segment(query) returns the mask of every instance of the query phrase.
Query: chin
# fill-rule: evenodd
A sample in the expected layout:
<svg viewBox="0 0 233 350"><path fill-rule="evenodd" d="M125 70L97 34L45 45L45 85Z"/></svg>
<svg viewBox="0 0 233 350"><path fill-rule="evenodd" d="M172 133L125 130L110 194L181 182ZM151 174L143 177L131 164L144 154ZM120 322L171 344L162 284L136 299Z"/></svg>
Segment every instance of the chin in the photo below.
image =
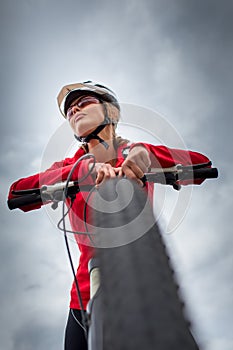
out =
<svg viewBox="0 0 233 350"><path fill-rule="evenodd" d="M81 135L81 137L85 137L89 135L91 133L97 128L95 127L96 128L92 128L88 130L87 130L83 128L81 128L75 129L76 136L77 135Z"/></svg>

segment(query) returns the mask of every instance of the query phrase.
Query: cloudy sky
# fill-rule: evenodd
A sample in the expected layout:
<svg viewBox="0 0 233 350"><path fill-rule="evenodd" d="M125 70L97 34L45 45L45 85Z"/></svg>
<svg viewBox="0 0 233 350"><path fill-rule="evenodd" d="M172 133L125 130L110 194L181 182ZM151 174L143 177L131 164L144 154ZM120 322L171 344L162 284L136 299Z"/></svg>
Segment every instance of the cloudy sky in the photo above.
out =
<svg viewBox="0 0 233 350"><path fill-rule="evenodd" d="M0 4L1 28L1 155L0 159L2 188L1 193L1 234L0 255L1 273L0 296L0 328L1 348L5 350L21 350L62 349L64 328L68 311L69 291L72 278L66 254L62 235L56 228L55 221L44 209L24 214L18 210L10 212L5 204L9 185L18 178L28 176L39 171L49 142L58 129L63 127L63 121L57 109L56 98L60 88L65 84L90 79L104 83L114 89L122 103L142 106L149 110L144 116L144 128L149 131L156 130L157 124L150 111L157 111L180 136L188 148L207 154L220 171L219 180L211 180L193 189L188 211L176 231L166 235L191 315L194 333L203 350L232 350L233 299L232 208L233 189L231 175L233 76L233 2L229 0L170 0L88 1L72 0L62 1L8 0ZM78 252L72 244L75 259ZM174 145L172 140L166 142L170 147Z"/></svg>

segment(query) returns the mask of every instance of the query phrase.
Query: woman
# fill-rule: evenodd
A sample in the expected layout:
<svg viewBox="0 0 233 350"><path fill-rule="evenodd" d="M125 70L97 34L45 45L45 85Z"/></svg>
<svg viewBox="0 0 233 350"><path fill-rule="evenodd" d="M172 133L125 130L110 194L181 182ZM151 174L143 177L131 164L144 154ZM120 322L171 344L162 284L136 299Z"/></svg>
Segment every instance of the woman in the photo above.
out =
<svg viewBox="0 0 233 350"><path fill-rule="evenodd" d="M105 86L88 82L67 85L62 88L58 96L58 103L60 111L69 123L77 139L83 143L74 156L55 163L47 171L16 181L10 188L9 198L13 198L12 191L38 187L44 184L53 184L67 178L75 162L87 153L92 153L95 157L96 163L92 173L85 178L84 182L99 185L106 180L124 175L142 185L141 179L144 173L149 171L149 167L170 167L176 164L188 165L209 162L208 158L195 152L173 149L169 149L164 146L155 146L143 143L130 144L127 140L117 137L115 131L120 115L120 107L115 95L112 91ZM81 295L81 300L78 299L75 283L73 283L71 291L70 309L65 336L65 350L79 349L83 350L87 348L86 338L85 338L80 309L85 309L89 300L89 283L88 262L93 254L93 249L85 242L78 240L80 255L77 277ZM87 194L79 192L74 200L69 216L70 221L73 231L85 231L83 213ZM73 173L72 179L80 179L90 172L91 161L87 159L82 159ZM27 211L40 208L43 203L21 207L23 211ZM153 191L152 186L149 191Z"/></svg>

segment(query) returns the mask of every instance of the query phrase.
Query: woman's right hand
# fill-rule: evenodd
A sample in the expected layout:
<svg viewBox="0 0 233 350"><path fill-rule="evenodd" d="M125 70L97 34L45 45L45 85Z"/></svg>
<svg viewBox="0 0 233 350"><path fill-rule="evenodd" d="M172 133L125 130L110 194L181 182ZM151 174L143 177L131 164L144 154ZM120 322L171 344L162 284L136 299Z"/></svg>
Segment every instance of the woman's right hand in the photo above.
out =
<svg viewBox="0 0 233 350"><path fill-rule="evenodd" d="M111 178L115 178L119 173L121 169L121 167L116 167L118 168L112 167L110 164L106 163L96 163L94 169L94 170L96 174L96 178L95 182L97 186L104 182L105 181Z"/></svg>

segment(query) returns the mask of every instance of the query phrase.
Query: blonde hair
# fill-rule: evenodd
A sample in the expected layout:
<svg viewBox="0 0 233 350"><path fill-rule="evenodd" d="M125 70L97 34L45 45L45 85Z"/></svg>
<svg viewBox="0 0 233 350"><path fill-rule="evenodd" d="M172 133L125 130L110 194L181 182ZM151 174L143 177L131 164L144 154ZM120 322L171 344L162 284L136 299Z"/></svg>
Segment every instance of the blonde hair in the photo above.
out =
<svg viewBox="0 0 233 350"><path fill-rule="evenodd" d="M113 122L114 126L113 131L113 138L115 147L117 147L123 144L131 142L127 139L123 138L120 136L116 134L116 128L120 118L120 110L114 105L110 103L107 103L107 112L109 117Z"/></svg>
<svg viewBox="0 0 233 350"><path fill-rule="evenodd" d="M104 102L105 108L106 108L106 112L108 117L113 123L115 126L115 128L120 118L120 111L114 104L106 102Z"/></svg>

